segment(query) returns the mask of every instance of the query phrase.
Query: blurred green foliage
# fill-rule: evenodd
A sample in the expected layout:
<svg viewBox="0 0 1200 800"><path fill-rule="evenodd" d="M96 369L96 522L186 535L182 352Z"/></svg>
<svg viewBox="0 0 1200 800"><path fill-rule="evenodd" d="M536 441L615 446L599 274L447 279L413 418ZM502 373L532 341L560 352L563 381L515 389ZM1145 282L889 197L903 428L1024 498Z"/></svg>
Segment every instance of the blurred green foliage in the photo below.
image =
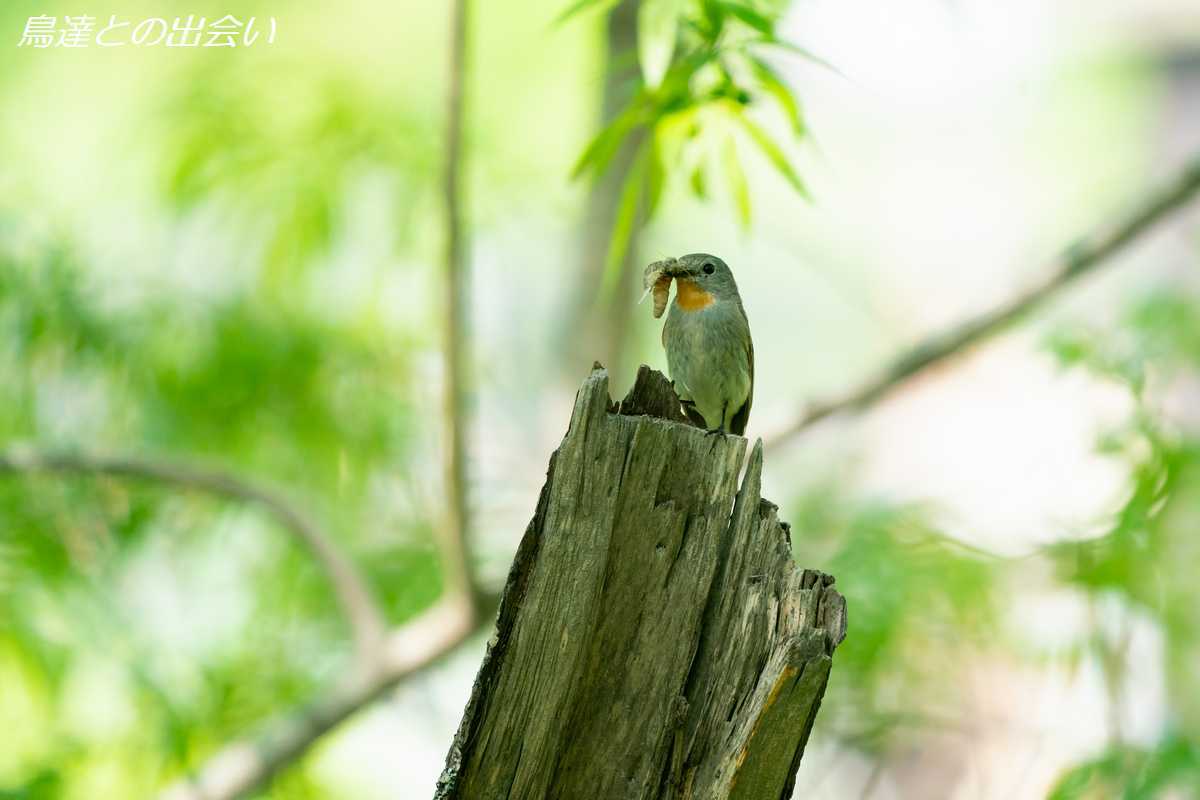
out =
<svg viewBox="0 0 1200 800"><path fill-rule="evenodd" d="M258 511L227 506L203 495L109 478L5 475L0 481L0 623L0 708L24 730L21 746L0 757L0 784L16 796L146 796L169 775L200 762L213 749L271 716L306 700L335 674L347 657L347 635L327 582L310 557ZM0 253L0 408L0 441L50 448L146 453L208 461L283 483L306 511L330 523L342 546L355 555L393 621L402 621L433 601L441 589L427 522L380 506L374 482L404 468L413 443L410 347L393 333L371 324L332 324L320 310L267 301L252 288L213 299L158 292L132 305L118 303L67 248L49 244L32 260ZM114 730L97 731L79 694L114 698L94 714L135 714ZM143 618L146 606L166 608L161 617Z"/></svg>
<svg viewBox="0 0 1200 800"><path fill-rule="evenodd" d="M1167 693L1167 723L1163 740L1147 748L1116 740L1106 752L1065 774L1051 796L1057 800L1098 797L1155 798L1182 791L1181 797L1200 793L1200 618L1196 612L1200 600L1200 552L1194 535L1200 516L1200 442L1163 409L1163 398L1196 378L1200 357L1200 297L1174 287L1152 292L1133 303L1116 326L1103 330L1074 325L1052 333L1048 346L1066 369L1082 369L1124 387L1133 402L1130 419L1099 441L1100 451L1127 462L1129 478L1126 500L1096 536L1059 542L1046 549L1061 580L1097 600L1114 596L1153 618L1164 640L1163 678ZM1097 655L1116 703L1129 668L1129 656L1119 638L1098 629L1085 645Z"/></svg>
<svg viewBox="0 0 1200 800"><path fill-rule="evenodd" d="M686 177L694 195L708 197L712 171L719 171L744 227L752 218L751 194L738 149L739 141L750 143L795 190L807 198L809 192L786 151L751 113L771 102L784 114L791 137L801 139L808 133L799 99L762 51L773 49L818 61L814 55L776 36L776 23L788 4L776 2L761 4L720 0L644 0L638 6L638 53L642 79L630 101L588 145L572 170L575 176L604 174L623 144L636 142L636 154L623 185L606 263L605 286L612 287L639 221L654 217L668 176ZM560 19L567 20L586 10L616 6L609 0L583 0L570 7Z"/></svg>
<svg viewBox="0 0 1200 800"><path fill-rule="evenodd" d="M1124 463L1129 484L1120 505L1088 535L1067 537L1023 558L1000 558L962 545L933 526L931 509L898 506L851 495L836 484L817 484L792 503L794 526L806 534L794 543L797 562L830 570L849 605L851 634L840 647L822 715L823 729L843 743L885 761L910 749L916 735L969 728L973 721L962 714L968 699L949 675L961 674L971 659L1000 647L1012 657L1029 657L1028 650L1005 625L1006 588L1033 580L1044 584L1043 567L1049 563L1055 581L1074 590L1092 607L1116 600L1126 614L1148 614L1165 641L1164 678L1168 715L1161 739L1148 745L1113 739L1106 749L1062 774L1050 796L1054 799L1192 797L1200 793L1200 591L1200 547L1194 535L1200 520L1200 443L1174 421L1163 401L1196 379L1200 358L1200 296L1172 287L1148 293L1132 302L1115 324L1103 330L1070 321L1058 322L1047 339L1047 349L1065 370L1080 370L1123 388L1131 400L1129 417L1097 441L1098 452ZM1132 658L1121 635L1096 617L1077 642L1058 645L1071 666L1091 655L1102 671L1112 704L1123 705Z"/></svg>
<svg viewBox="0 0 1200 800"><path fill-rule="evenodd" d="M197 64L171 88L161 105L159 140L163 143L159 183L167 201L182 213L219 200L236 232L262 252L260 261L265 281L276 286L278 297L288 297L287 284L316 258L327 253L336 233L348 192L355 181L371 175L385 176L398 203L389 228L393 243L412 238L417 211L431 200L433 179L440 157L435 123L376 86L311 64L272 65L250 75L235 61L229 64Z"/></svg>
<svg viewBox="0 0 1200 800"><path fill-rule="evenodd" d="M212 465L283 490L301 511L321 523L363 575L391 624L400 624L430 605L443 590L425 481L429 442L427 380L418 361L431 344L435 313L422 310L413 284L425 279L418 257L434 249L434 179L442 159L439 120L425 95L427 80L397 84L360 52L334 58L305 41L305 25L334 16L294 11L284 22L289 46L263 51L134 53L93 64L72 63L70 52L20 61L25 81L0 81L7 114L0 128L5 153L60 158L20 116L22 93L62 88L86 99L65 153L106 148L62 188L46 170L8 157L0 170L0 447L129 454ZM229 743L306 704L348 669L350 634L323 571L272 517L198 492L111 477L0 474L0 715L9 734L0 738L0 797L146 798ZM276 779L265 795L283 798L329 797L329 789L302 763ZM132 82L108 108L86 86L92 74ZM386 38L389 70L398 35L429 36L406 18L404 31ZM120 139L105 141L96 123L113 126ZM24 20L6 7L0 18L18 26ZM76 202L85 208L75 218L62 211ZM104 185L113 174L130 183Z"/></svg>
<svg viewBox="0 0 1200 800"><path fill-rule="evenodd" d="M1130 746L1117 745L1094 760L1080 765L1064 776L1049 794L1048 800L1107 800L1114 797L1123 800L1151 800L1171 796L1190 797L1200 785L1200 751L1195 742L1180 738L1168 738L1156 747L1148 749Z"/></svg>
<svg viewBox="0 0 1200 800"><path fill-rule="evenodd" d="M1188 294L1165 290L1148 296L1133 305L1120 325L1110 331L1071 327L1054 332L1047 343L1063 367L1083 369L1125 387L1133 401L1133 415L1122 426L1106 433L1098 444L1100 451L1129 463L1130 484L1127 499L1113 516L1103 535L1079 541L1069 541L1050 546L1048 553L1057 566L1062 579L1092 593L1114 591L1153 614L1168 615L1172 609L1162 590L1161 574L1171 554L1172 538L1180 534L1171 524L1171 498L1188 495L1187 481L1195 479L1194 470L1200 463L1200 443L1187 438L1164 418L1157 394L1200 365L1200 300ZM1147 387L1152 378L1158 393Z"/></svg>
<svg viewBox="0 0 1200 800"><path fill-rule="evenodd" d="M999 559L971 551L932 527L927 510L856 499L835 485L811 489L793 504L794 527L805 535L794 539L795 558L802 565L818 564L836 577L838 590L846 597L853 632L837 649L837 667L830 678L830 699L823 706L823 728L853 746L880 756L915 730L941 727L953 718L960 699L945 681L948 659L960 658L996 635L998 628L999 580L1002 576Z"/></svg>

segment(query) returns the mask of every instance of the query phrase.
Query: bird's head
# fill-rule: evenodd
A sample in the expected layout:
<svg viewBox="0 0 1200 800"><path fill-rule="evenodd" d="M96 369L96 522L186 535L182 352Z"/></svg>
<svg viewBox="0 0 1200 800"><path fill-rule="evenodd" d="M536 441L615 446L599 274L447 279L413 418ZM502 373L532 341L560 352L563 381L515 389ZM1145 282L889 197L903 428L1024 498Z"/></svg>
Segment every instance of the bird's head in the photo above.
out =
<svg viewBox="0 0 1200 800"><path fill-rule="evenodd" d="M675 278L677 283L676 303L683 309L690 311L702 309L719 300L738 300L738 291L729 267L718 257L702 253L694 253L674 259L664 272Z"/></svg>

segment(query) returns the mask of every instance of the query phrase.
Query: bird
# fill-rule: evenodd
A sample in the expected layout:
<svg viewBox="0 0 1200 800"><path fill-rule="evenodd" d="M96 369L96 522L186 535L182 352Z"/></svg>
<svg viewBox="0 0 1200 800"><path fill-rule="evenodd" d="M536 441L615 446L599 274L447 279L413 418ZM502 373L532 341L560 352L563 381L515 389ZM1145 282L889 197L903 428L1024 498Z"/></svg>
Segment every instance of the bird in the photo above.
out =
<svg viewBox="0 0 1200 800"><path fill-rule="evenodd" d="M723 260L710 254L696 253L650 265L676 281L676 294L661 333L671 379L684 411L691 420L713 433L744 435L752 404L754 381L754 351L748 320L731 270Z"/></svg>

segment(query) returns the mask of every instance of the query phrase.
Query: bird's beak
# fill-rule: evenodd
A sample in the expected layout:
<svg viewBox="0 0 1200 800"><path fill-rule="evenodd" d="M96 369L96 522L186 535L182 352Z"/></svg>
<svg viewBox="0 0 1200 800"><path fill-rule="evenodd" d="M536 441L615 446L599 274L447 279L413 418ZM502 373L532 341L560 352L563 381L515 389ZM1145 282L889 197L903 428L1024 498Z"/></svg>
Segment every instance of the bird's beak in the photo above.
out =
<svg viewBox="0 0 1200 800"><path fill-rule="evenodd" d="M670 273L673 278L680 279L690 279L695 277L699 274L699 270L694 267L686 265L682 262L676 261Z"/></svg>

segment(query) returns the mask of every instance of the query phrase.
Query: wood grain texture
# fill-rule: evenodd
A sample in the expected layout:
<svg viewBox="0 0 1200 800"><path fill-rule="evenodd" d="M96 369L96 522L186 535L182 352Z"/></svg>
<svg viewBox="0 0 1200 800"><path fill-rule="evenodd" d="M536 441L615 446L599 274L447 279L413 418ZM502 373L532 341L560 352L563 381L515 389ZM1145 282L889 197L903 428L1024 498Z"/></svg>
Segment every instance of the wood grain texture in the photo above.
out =
<svg viewBox="0 0 1200 800"><path fill-rule="evenodd" d="M491 640L437 788L437 799L550 798L649 798L777 800L788 797L846 622L844 602L827 575L794 567L787 526L777 519L775 506L760 497L762 450L756 444L739 491L737 480L747 445L741 437L710 435L683 422L677 399L663 375L643 367L629 396L618 405L609 401L607 373L597 368L578 393L568 433L550 463L546 484L512 566Z"/></svg>

